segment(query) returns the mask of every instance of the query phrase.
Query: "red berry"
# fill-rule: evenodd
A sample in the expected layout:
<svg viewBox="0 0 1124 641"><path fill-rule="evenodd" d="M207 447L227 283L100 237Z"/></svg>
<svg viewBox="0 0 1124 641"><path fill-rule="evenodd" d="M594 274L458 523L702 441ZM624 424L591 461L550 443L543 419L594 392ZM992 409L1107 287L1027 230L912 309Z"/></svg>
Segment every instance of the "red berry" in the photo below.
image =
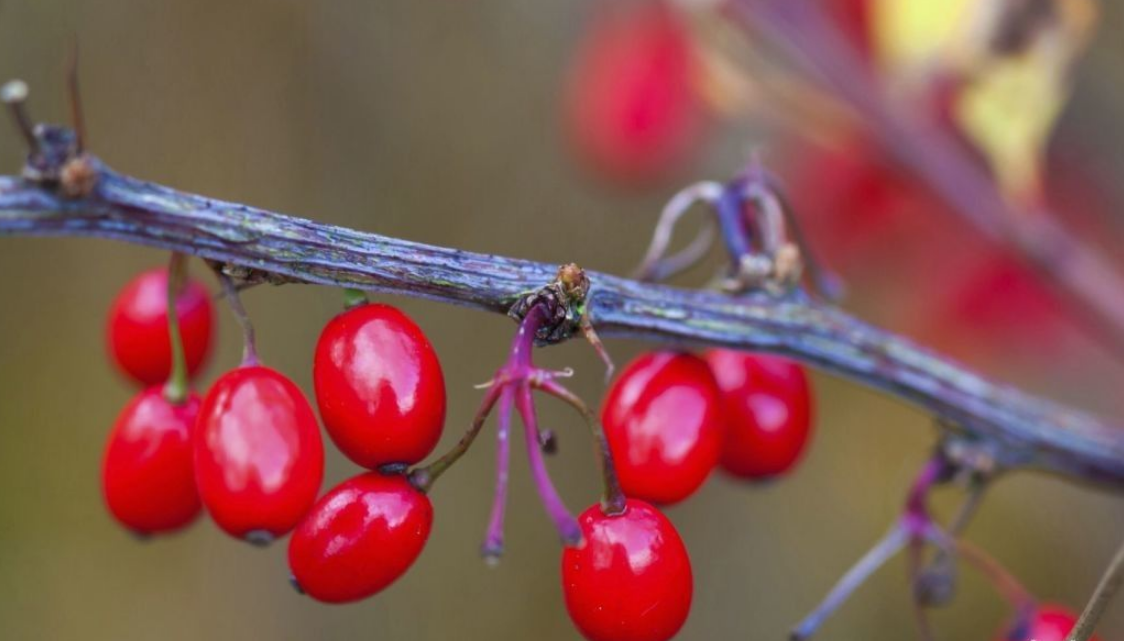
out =
<svg viewBox="0 0 1124 641"><path fill-rule="evenodd" d="M602 406L602 420L622 488L626 495L661 504L670 504L683 500L699 488L717 464L721 451L725 426L720 390L706 363L692 353L654 352L643 355L628 365L610 389Z"/></svg>
<svg viewBox="0 0 1124 641"><path fill-rule="evenodd" d="M386 464L414 464L426 457L436 446L443 428L446 406L445 383L437 355L423 332L410 318L394 307L377 304L365 304L340 314L330 321L321 334L315 353L314 378L317 402L327 431L339 449L357 464L373 469Z"/></svg>
<svg viewBox="0 0 1124 641"><path fill-rule="evenodd" d="M314 413L297 386L278 372L262 366L246 366L228 372L217 381L204 399L196 431L194 459L199 490L203 502L214 521L230 535L257 543L265 543L288 532L297 525L315 501L323 476L324 452Z"/></svg>
<svg viewBox="0 0 1124 641"><path fill-rule="evenodd" d="M1051 604L1039 606L1028 621L1016 622L1005 630L997 637L997 641L1065 641L1068 635L1076 624L1078 617L1067 608L1063 606ZM1099 641L1098 637L1094 635L1089 641Z"/></svg>
<svg viewBox="0 0 1124 641"><path fill-rule="evenodd" d="M199 397L193 393L183 404L174 405L165 400L162 387L150 387L137 394L120 414L110 434L103 461L103 489L106 503L114 517L125 527L139 534L153 534L172 531L184 527L196 518L201 508L194 472L191 437L200 407Z"/></svg>
<svg viewBox="0 0 1124 641"><path fill-rule="evenodd" d="M626 183L643 183L664 177L682 165L698 145L705 115L702 103L696 91L698 65L687 25L662 2L638 2L629 8L602 15L581 44L570 72L566 93L566 121L575 150L596 170L610 179Z"/></svg>
<svg viewBox="0 0 1124 641"><path fill-rule="evenodd" d="M171 349L168 331L167 308L167 269L148 270L130 281L114 300L108 317L107 332L109 349L112 359L123 373L144 385L155 385L166 381L171 371ZM177 310L189 374L194 375L201 367L209 354L212 340L213 310L209 295L205 287L196 281L188 281L177 301Z"/></svg>
<svg viewBox="0 0 1124 641"><path fill-rule="evenodd" d="M433 517L432 505L426 495L416 489L401 475L389 476L369 471L338 485L319 500L293 534L289 544L289 563L295 581L303 592L320 601L331 603L344 603L371 596L389 586L413 564L423 548L430 533Z"/></svg>
<svg viewBox="0 0 1124 641"><path fill-rule="evenodd" d="M643 501L628 499L625 513L614 516L605 515L598 504L590 508L579 517L584 540L580 547L566 547L562 556L562 582L567 608L571 618L584 636L592 641L663 641L674 636L687 620L692 599L693 579L688 553L673 525L660 511Z"/></svg>
<svg viewBox="0 0 1124 641"><path fill-rule="evenodd" d="M787 472L799 461L811 434L813 411L809 381L803 367L784 359L729 350L711 350L704 354L722 391L727 421L726 438L720 463L725 470L736 476L751 479L769 478Z"/></svg>

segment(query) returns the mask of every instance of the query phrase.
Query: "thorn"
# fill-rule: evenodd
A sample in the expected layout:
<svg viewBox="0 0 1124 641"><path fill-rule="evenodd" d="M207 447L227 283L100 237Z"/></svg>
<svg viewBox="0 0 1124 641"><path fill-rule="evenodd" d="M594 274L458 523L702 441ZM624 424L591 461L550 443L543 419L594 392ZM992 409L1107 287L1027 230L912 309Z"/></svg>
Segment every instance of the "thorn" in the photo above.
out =
<svg viewBox="0 0 1124 641"><path fill-rule="evenodd" d="M77 36L72 37L67 66L67 82L71 113L72 126L76 135L76 155L80 155L85 151L86 136L85 125L80 97L78 73L79 59Z"/></svg>
<svg viewBox="0 0 1124 641"><path fill-rule="evenodd" d="M604 382L607 384L610 382L615 371L615 365L607 350L593 327L592 323L589 319L589 314L587 313L582 316L580 324L581 331L586 339L593 348L605 366L606 370Z"/></svg>
<svg viewBox="0 0 1124 641"><path fill-rule="evenodd" d="M24 138L30 153L38 151L39 143L35 135L31 121L27 113L25 104L29 94L29 87L23 80L13 79L4 84L0 89L0 100L7 104L17 128Z"/></svg>

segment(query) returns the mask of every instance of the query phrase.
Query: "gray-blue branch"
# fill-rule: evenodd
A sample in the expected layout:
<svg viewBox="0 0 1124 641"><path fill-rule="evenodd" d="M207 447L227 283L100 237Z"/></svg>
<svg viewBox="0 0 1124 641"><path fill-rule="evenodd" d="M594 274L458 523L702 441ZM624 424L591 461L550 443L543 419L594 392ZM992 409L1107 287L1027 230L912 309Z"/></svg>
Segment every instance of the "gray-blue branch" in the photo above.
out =
<svg viewBox="0 0 1124 641"><path fill-rule="evenodd" d="M910 401L936 415L955 438L990 449L1001 469L1034 468L1101 485L1124 489L1124 429L1072 408L1056 404L991 381L950 360L891 333L870 326L836 308L798 294L780 298L762 294L743 297L643 283L601 273L588 272L592 285L586 309L594 326L602 336L629 336L687 344L726 346L782 354ZM552 281L558 266L416 243L319 223L181 192L118 174L89 158L98 181L86 198L66 198L52 181L0 176L0 236L79 236L102 237L182 252L295 281L356 288L423 298L505 314L520 295Z"/></svg>

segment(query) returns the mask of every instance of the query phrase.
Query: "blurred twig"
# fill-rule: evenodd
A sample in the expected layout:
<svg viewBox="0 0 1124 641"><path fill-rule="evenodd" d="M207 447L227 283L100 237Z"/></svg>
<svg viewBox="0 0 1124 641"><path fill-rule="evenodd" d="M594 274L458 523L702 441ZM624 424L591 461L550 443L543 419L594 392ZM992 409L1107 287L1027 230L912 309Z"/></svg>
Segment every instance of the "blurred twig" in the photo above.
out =
<svg viewBox="0 0 1124 641"><path fill-rule="evenodd" d="M1124 544L1120 546L1105 572L1080 618L1065 641L1088 641L1092 636L1099 621L1108 605L1124 584Z"/></svg>
<svg viewBox="0 0 1124 641"><path fill-rule="evenodd" d="M1073 234L1048 212L1021 211L1006 200L990 174L955 140L939 127L931 126L892 103L853 45L839 33L818 3L810 0L730 0L728 7L733 18L755 34L768 39L856 111L867 130L894 156L922 179L958 213L988 237L1027 262L1070 303L1079 320L1118 355L1124 358L1124 276L1106 256Z"/></svg>

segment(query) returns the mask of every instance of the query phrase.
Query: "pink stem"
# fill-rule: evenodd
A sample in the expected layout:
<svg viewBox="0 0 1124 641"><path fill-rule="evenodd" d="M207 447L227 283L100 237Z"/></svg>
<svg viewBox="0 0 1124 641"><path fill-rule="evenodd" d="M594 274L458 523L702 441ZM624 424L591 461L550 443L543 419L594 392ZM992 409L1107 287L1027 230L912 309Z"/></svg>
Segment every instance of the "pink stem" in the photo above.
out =
<svg viewBox="0 0 1124 641"><path fill-rule="evenodd" d="M550 479L538 439L538 428L537 417L530 385L524 382L519 384L518 394L515 400L517 409L523 419L526 447L533 480L546 510L555 526L564 545L575 545L581 542L582 536L580 528L576 520L563 503Z"/></svg>

